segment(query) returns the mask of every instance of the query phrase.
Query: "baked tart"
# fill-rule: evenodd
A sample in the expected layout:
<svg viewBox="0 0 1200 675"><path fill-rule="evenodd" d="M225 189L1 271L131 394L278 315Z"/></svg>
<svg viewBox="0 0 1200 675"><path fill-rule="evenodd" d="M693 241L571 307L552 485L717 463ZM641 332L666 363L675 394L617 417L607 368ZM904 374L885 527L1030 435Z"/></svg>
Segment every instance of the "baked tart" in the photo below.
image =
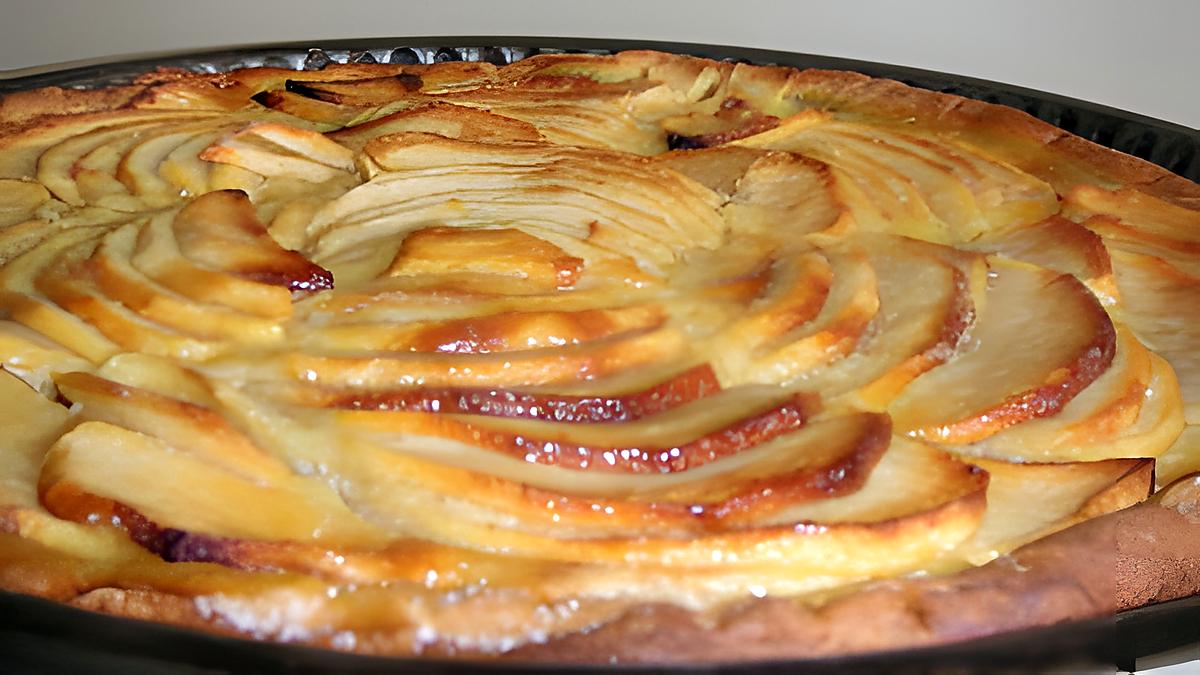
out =
<svg viewBox="0 0 1200 675"><path fill-rule="evenodd" d="M1200 592L1200 361L1200 185L1005 108L851 73L735 64L649 51L612 55L542 55L514 63L334 64L316 72L254 67L216 75L155 71L126 86L90 91L39 89L0 99L0 587L103 612L261 639L368 653L611 663L797 658L936 644L1118 611Z"/></svg>

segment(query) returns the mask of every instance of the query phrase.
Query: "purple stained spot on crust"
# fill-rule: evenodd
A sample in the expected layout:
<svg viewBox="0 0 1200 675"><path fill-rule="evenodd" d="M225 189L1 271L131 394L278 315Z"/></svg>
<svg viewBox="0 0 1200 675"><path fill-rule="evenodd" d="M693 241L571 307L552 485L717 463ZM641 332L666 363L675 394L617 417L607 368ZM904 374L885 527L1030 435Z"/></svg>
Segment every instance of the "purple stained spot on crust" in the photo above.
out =
<svg viewBox="0 0 1200 675"><path fill-rule="evenodd" d="M164 548L160 551L156 551L166 562L205 562L237 567L236 542L216 537L176 530L164 530Z"/></svg>

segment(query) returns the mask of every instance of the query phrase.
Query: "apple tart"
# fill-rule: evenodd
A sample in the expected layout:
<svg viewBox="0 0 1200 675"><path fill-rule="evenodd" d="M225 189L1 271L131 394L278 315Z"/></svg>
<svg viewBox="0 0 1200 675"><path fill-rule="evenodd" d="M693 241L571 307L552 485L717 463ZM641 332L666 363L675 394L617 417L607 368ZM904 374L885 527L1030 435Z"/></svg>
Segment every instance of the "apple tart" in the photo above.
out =
<svg viewBox="0 0 1200 675"><path fill-rule="evenodd" d="M0 100L0 418L0 587L94 610L264 639L370 653L588 661L790 658L940 643L1114 611L1200 592L1200 493L1190 476L1200 463L1200 186L1007 109L850 73L751 66L646 51L609 56L544 55L511 64L333 65L318 72L255 68L214 75L156 71L127 86L94 91L34 90Z"/></svg>

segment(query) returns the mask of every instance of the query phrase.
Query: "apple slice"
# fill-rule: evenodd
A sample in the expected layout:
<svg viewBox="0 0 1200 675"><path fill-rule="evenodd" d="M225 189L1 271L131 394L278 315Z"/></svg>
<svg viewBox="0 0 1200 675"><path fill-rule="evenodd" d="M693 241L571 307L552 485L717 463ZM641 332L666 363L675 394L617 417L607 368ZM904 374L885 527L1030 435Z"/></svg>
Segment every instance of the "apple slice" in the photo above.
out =
<svg viewBox="0 0 1200 675"><path fill-rule="evenodd" d="M389 435L410 444L410 452L418 452L419 436L451 440L484 448L524 462L595 472L657 473L683 472L763 443L802 427L819 406L810 395L795 395L782 400L777 389L752 387L727 390L651 417L619 424L572 424L493 417L489 419L375 411L337 411L337 422L351 429L360 428L368 433Z"/></svg>
<svg viewBox="0 0 1200 675"><path fill-rule="evenodd" d="M46 451L68 428L68 413L66 408L47 399L13 375L0 368L0 423L6 431L6 438L0 453L0 508L12 507L37 508L36 487L39 471Z"/></svg>
<svg viewBox="0 0 1200 675"><path fill-rule="evenodd" d="M732 384L749 382L770 383L791 382L813 369L845 356L852 351L879 308L877 278L864 251L852 244L827 248L819 255L814 253L802 254L792 263L791 278L782 283L775 282L769 291L775 298L750 305L750 312L716 335L706 348L723 382Z"/></svg>
<svg viewBox="0 0 1200 675"><path fill-rule="evenodd" d="M1053 216L1037 223L1016 229L986 233L978 239L963 245L966 250L997 254L1075 276L1085 283L1101 300L1106 307L1117 304L1117 291L1107 250L1100 237L1087 228L1060 216Z"/></svg>
<svg viewBox="0 0 1200 675"><path fill-rule="evenodd" d="M36 278L60 256L79 246L91 246L101 234L101 228L75 227L53 234L31 249L7 264L0 272L0 307L6 311L10 319L54 340L87 359L97 363L119 351L117 344L106 337L95 328L47 299L35 287Z"/></svg>
<svg viewBox="0 0 1200 675"><path fill-rule="evenodd" d="M237 191L217 191L199 197L180 210L174 219L173 228L178 247L183 256L206 267L268 284L283 286L296 293L309 293L334 287L332 275L294 251L285 250L273 241L256 215L253 206L245 194Z"/></svg>
<svg viewBox="0 0 1200 675"><path fill-rule="evenodd" d="M773 152L762 156L749 166L738 181L736 190L721 211L733 236L773 234L785 242L797 236L826 230L836 225L846 209L834 196L833 189L834 178L828 165L790 153Z"/></svg>
<svg viewBox="0 0 1200 675"><path fill-rule="evenodd" d="M963 337L973 324L986 287L986 265L982 257L962 254L930 244L902 237L864 233L854 237L855 244L863 247L876 277L879 307L851 356L816 368L804 374L802 381L804 388L821 392L828 399L844 396L858 407L880 411L915 378L948 360Z"/></svg>
<svg viewBox="0 0 1200 675"><path fill-rule="evenodd" d="M227 340L251 344L266 344L279 342L283 336L283 327L273 320L240 314L222 306L198 303L154 282L132 266L130 262L142 224L132 223L113 230L104 237L89 261L98 288L107 296L121 303L149 320L181 332L209 340Z"/></svg>
<svg viewBox="0 0 1200 675"><path fill-rule="evenodd" d="M291 472L282 461L265 453L225 421L221 415L209 408L148 390L115 382L98 376L80 372L58 375L56 382L63 397L77 407L76 417L84 421L100 421L157 438L177 450L249 480L266 483L291 477Z"/></svg>
<svg viewBox="0 0 1200 675"><path fill-rule="evenodd" d="M371 393L337 393L330 391L317 393L310 386L296 403L319 407L348 409L495 416L561 422L627 422L649 417L720 391L721 387L710 365L704 364L690 368L645 389L624 393L612 392L581 394L462 388L417 388Z"/></svg>
<svg viewBox="0 0 1200 675"><path fill-rule="evenodd" d="M492 113L487 110L436 102L398 111L367 122L329 133L328 137L355 152L360 152L374 139L395 133L410 132L428 133L473 142L493 142L538 141L542 140L541 134L530 124Z"/></svg>
<svg viewBox="0 0 1200 675"><path fill-rule="evenodd" d="M194 456L178 452L157 439L102 422L84 422L58 440L47 454L38 487L43 504L54 513L59 499L68 501L79 492L126 504L156 525L237 538L310 540L363 544L377 539L376 531L350 512L327 487L303 477L290 477L265 484L248 480Z"/></svg>
<svg viewBox="0 0 1200 675"><path fill-rule="evenodd" d="M694 247L715 248L725 229L716 212L719 196L678 173L623 154L542 144L475 144L427 134L395 135L387 148L377 148L371 159L386 172L346 194L315 216L308 233L319 238L314 250L318 260L371 239L402 234L434 223L457 227L519 224L586 241L615 254L636 258L643 267L657 269L673 261L679 251Z"/></svg>
<svg viewBox="0 0 1200 675"><path fill-rule="evenodd" d="M574 286L583 261L548 242L517 229L466 230L437 227L422 229L407 236L385 274L391 277L459 273L519 277L536 291L549 292Z"/></svg>
<svg viewBox="0 0 1200 675"><path fill-rule="evenodd" d="M1116 314L1120 320L1128 324L1139 338L1170 363L1178 377L1185 406L1185 415L1189 424L1200 423L1200 327L1196 315L1200 307L1200 278L1184 273L1163 258L1126 251L1112 246L1110 253L1122 302Z"/></svg>
<svg viewBox="0 0 1200 675"><path fill-rule="evenodd" d="M1107 370L1114 356L1116 339L1114 326L1094 296L1074 277L998 258L990 260L993 277L986 308L972 330L970 343L948 362L916 378L888 407L899 430L942 443L970 443L1027 420L1055 415L1081 391ZM1013 358L1013 345L1022 345L1022 358ZM956 392L952 400L945 397L947 391Z"/></svg>
<svg viewBox="0 0 1200 675"><path fill-rule="evenodd" d="M970 460L988 473L990 478L987 494L988 507L980 527L972 537L955 548L948 556L952 559L961 559L973 565L982 565L1004 553L1082 521L1119 510L1145 500L1153 489L1154 460L1137 458L1052 464L1010 463L993 460Z"/></svg>
<svg viewBox="0 0 1200 675"><path fill-rule="evenodd" d="M293 178L313 183L321 183L347 177L355 172L354 153L316 132L274 122L258 122L249 125L223 138L200 153L199 159L237 166L263 176Z"/></svg>
<svg viewBox="0 0 1200 675"><path fill-rule="evenodd" d="M86 371L93 369L92 363L30 328L12 321L0 320L0 354L4 355L0 362L4 370L22 380L31 387L51 398L55 396L53 383L51 379L52 374L77 370Z"/></svg>
<svg viewBox="0 0 1200 675"><path fill-rule="evenodd" d="M1125 327L1118 328L1118 344L1112 367L1053 416L1029 421L1010 427L978 442L955 448L961 453L1012 461L1092 461L1124 457L1154 457L1163 453L1184 426L1182 408L1178 400L1178 384L1168 364L1159 357L1148 352Z"/></svg>
<svg viewBox="0 0 1200 675"><path fill-rule="evenodd" d="M297 344L306 349L326 350L396 352L429 352L467 354L505 353L583 344L592 341L659 328L667 318L661 307L653 305L637 305L627 308L585 310L577 312L526 312L506 313L446 321L397 324L344 324L294 332Z"/></svg>
<svg viewBox="0 0 1200 675"><path fill-rule="evenodd" d="M1157 486L1161 488L1171 484L1183 477L1191 474L1200 471L1200 426L1190 425L1184 427L1182 432L1165 453L1158 457L1155 467L1156 474L1155 478Z"/></svg>
<svg viewBox="0 0 1200 675"><path fill-rule="evenodd" d="M50 199L50 193L39 183L24 180L8 179L0 179L0 228L6 228L31 219L39 207Z"/></svg>
<svg viewBox="0 0 1200 675"><path fill-rule="evenodd" d="M159 113L152 115L136 116L129 120L116 121L110 126L105 126L83 132L65 139L44 151L38 161L37 180L64 202L76 206L83 206L87 201L81 192L77 179L81 171L85 171L89 168L80 162L89 153L109 143L131 144L137 140L138 134L151 131L164 124L195 121L196 116L176 113ZM108 159L112 159L111 174L120 155L120 151L114 151ZM115 187L124 188L114 179Z"/></svg>
<svg viewBox="0 0 1200 675"><path fill-rule="evenodd" d="M292 315L292 298L288 288L243 278L199 265L185 257L179 249L173 228L174 215L170 212L153 215L143 226L139 234L136 252L130 257L133 267L166 288L196 301L224 306L247 314L272 319L283 319Z"/></svg>

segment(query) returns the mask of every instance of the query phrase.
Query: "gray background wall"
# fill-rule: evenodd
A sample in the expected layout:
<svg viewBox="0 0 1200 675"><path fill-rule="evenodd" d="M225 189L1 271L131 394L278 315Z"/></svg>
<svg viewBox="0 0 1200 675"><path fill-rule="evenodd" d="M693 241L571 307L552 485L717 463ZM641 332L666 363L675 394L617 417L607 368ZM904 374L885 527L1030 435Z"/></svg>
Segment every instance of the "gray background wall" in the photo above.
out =
<svg viewBox="0 0 1200 675"><path fill-rule="evenodd" d="M1003 81L1099 102L1200 128L1200 0L993 0L825 1L713 0L445 0L441 2L383 0L0 0L5 12L0 28L0 69L116 54L256 42L366 36L502 34L640 38L718 43L791 50L895 63Z"/></svg>

